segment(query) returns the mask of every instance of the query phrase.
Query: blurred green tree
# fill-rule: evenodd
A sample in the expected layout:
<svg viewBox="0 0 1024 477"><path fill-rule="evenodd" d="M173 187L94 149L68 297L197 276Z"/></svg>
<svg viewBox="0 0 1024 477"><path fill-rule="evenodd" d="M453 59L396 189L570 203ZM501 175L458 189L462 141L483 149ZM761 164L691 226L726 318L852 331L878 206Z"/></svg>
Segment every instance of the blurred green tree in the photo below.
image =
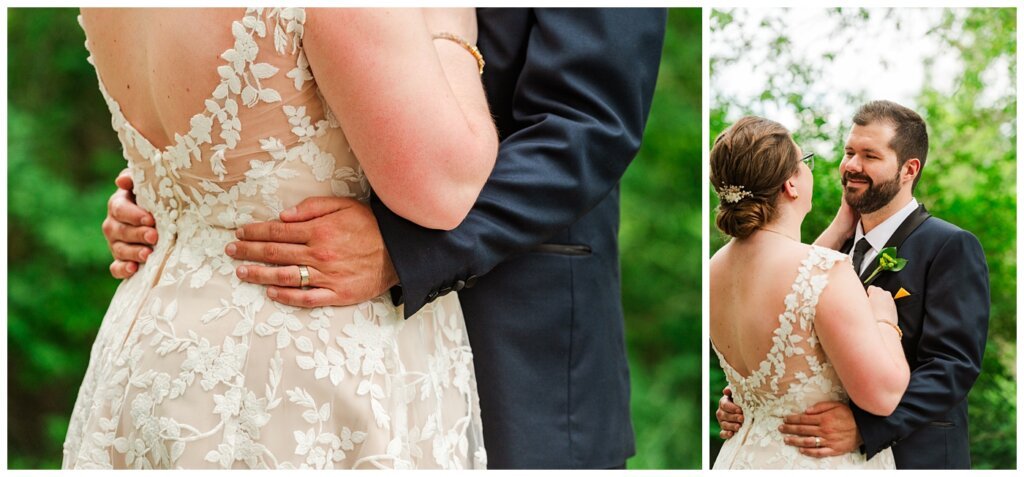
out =
<svg viewBox="0 0 1024 477"><path fill-rule="evenodd" d="M77 9L9 9L8 14L8 184L8 307L8 462L11 469L59 467L67 423L98 327L118 282L108 272L110 257L100 229L115 176L125 165L83 43L84 35L76 23ZM620 231L623 293L633 385L632 405L639 455L629 461L630 468L698 468L700 464L700 236L701 14L699 9L672 10L654 104L642 150L622 181L622 222Z"/></svg>
<svg viewBox="0 0 1024 477"><path fill-rule="evenodd" d="M1016 133L1016 22L1014 8L944 9L926 33L942 47L924 60L925 79L912 107L928 122L931 152L915 196L929 207L929 212L974 233L983 245L989 267L992 303L989 336L982 373L969 396L970 435L974 468L1013 469L1016 465ZM823 81L828 85L828 71L835 67L837 53L861 36L869 36L882 27L899 31L904 23L931 17L912 9L830 9L822 13L838 25L822 43L826 44L818 57L804 56L794 48L792 38L800 32L785 20L785 10L778 9L755 23L744 10L714 10L711 15L711 41L727 45L724 54L710 56L712 85L725 66L739 63L770 71L762 92L748 96L712 90L710 124L711 141L727 126L745 114L765 115L772 110L796 119L788 124L797 144L819 146L814 203L802 227L804 241L811 241L829 224L841 199L838 166L851 119L833 115L834 110L869 101L862 91L833 91L834 97L805 93ZM711 354L711 461L722 446L714 413L726 378ZM954 80L952 93L940 87L936 65L940 55L954 58L963 68ZM711 189L711 253L723 246L726 239L713 225L717 197ZM749 56L754 41L766 43L765 63ZM767 42L754 32L770 32Z"/></svg>
<svg viewBox="0 0 1024 477"><path fill-rule="evenodd" d="M99 226L105 214L105 200L113 190L112 180L124 165L117 140L109 125L109 115L96 87L95 73L85 60L84 37L76 22L77 11L65 9L12 9L8 11L8 185L8 463L11 468L58 467L69 414L87 362L90 345L117 282L108 273L109 254Z"/></svg>
<svg viewBox="0 0 1024 477"><path fill-rule="evenodd" d="M657 87L641 150L622 180L622 219L620 233L623 304L625 312L632 381L632 413L637 441L637 456L629 461L629 469L700 469L701 401L700 393L701 369L701 187L701 10L693 9L671 9Z"/></svg>

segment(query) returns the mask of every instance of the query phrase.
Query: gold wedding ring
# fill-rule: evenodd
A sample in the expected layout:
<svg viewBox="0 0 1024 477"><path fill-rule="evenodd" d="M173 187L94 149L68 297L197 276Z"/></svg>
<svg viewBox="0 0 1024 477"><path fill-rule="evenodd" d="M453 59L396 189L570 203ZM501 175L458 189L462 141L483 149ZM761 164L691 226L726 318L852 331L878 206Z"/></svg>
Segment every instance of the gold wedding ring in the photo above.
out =
<svg viewBox="0 0 1024 477"><path fill-rule="evenodd" d="M304 265L298 266L300 280L300 284L299 286L303 288L309 286L310 280L310 275L308 267Z"/></svg>
<svg viewBox="0 0 1024 477"><path fill-rule="evenodd" d="M814 437L815 441L815 446L816 448L820 448L821 446L821 440L819 436L816 436Z"/></svg>

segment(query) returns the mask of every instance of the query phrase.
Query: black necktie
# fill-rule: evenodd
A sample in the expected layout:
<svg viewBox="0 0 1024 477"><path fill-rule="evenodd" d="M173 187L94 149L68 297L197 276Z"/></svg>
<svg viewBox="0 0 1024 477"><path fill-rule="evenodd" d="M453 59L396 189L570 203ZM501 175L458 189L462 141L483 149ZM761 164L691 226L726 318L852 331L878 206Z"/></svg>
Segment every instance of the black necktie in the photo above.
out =
<svg viewBox="0 0 1024 477"><path fill-rule="evenodd" d="M871 247L870 243L863 236L855 245L852 259L855 272L859 275L861 272L861 267L866 253Z"/></svg>

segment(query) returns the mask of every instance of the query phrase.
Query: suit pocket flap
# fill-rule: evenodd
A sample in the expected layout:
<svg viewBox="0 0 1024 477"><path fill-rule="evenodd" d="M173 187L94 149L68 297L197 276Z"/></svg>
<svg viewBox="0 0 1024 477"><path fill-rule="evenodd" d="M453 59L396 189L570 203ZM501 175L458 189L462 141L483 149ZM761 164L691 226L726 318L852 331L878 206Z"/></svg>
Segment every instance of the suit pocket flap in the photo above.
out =
<svg viewBox="0 0 1024 477"><path fill-rule="evenodd" d="M548 253L575 256L580 256L591 255L592 251L590 246L579 244L549 244L545 243L537 246L532 249L533 252L542 253Z"/></svg>

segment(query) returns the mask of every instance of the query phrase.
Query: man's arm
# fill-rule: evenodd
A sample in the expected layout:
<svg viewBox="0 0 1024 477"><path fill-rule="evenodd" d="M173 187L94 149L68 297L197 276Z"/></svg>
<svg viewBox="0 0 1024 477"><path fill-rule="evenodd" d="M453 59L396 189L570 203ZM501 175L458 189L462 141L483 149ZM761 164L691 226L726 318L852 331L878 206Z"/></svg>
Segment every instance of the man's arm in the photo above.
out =
<svg viewBox="0 0 1024 477"><path fill-rule="evenodd" d="M911 434L922 425L946 415L950 409L965 399L980 371L987 334L990 303L988 272L983 250L977 239L967 231L958 231L949 238L935 257L927 277L928 286L924 310L924 320L916 354L919 366L913 369L908 388L896 410L889 417L879 417L854 407L854 416L864 444L864 450L868 458Z"/></svg>
<svg viewBox="0 0 1024 477"><path fill-rule="evenodd" d="M535 9L536 22L530 34L526 56L513 101L514 114L525 126L503 138L495 168L470 214L459 227L449 232L421 228L389 211L376 197L370 202L402 286L406 317L439 295L485 273L514 253L526 251L573 223L595 206L616 186L639 147L653 95L666 23L665 9Z"/></svg>

